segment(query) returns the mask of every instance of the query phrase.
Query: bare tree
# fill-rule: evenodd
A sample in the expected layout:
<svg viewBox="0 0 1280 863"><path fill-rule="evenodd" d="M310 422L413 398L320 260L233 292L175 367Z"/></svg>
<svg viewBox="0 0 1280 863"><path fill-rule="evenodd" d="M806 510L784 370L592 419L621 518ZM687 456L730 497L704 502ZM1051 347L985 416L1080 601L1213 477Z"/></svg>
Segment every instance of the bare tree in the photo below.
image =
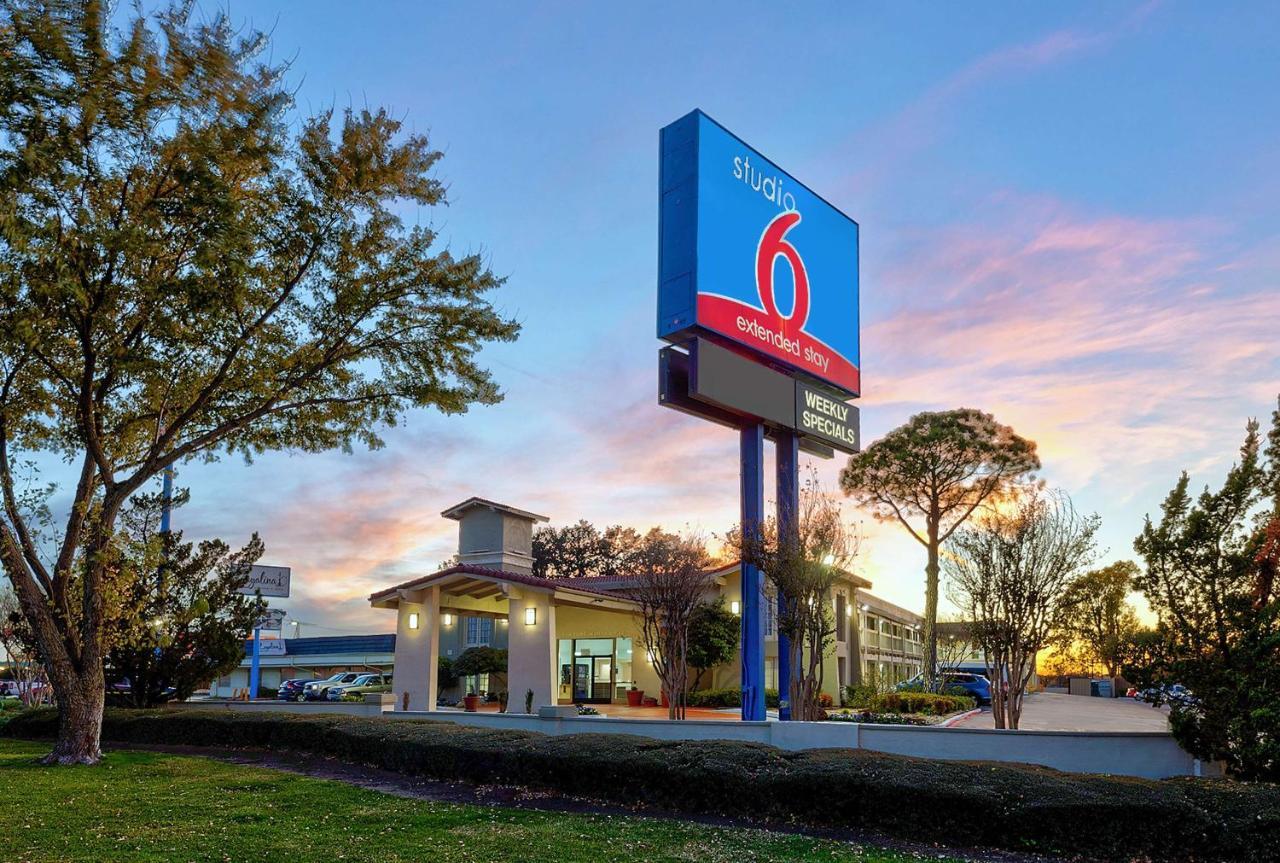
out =
<svg viewBox="0 0 1280 863"><path fill-rule="evenodd" d="M940 683L945 682L947 675L956 671L970 653L970 640L971 636L960 620L944 620L938 622L943 625L949 624L946 633L939 631L937 646L937 678ZM959 634L955 629L963 629Z"/></svg>
<svg viewBox="0 0 1280 863"><path fill-rule="evenodd" d="M790 640L791 681L788 696L793 720L824 720L826 716L820 700L824 682L824 661L834 642L837 623L832 606L832 589L856 557L860 539L844 522L838 499L824 491L815 475L811 475L801 488L795 535L781 538L775 524L766 525L753 539L740 529L735 532L743 548L743 559L760 567L774 596L778 597L777 630Z"/></svg>
<svg viewBox="0 0 1280 863"><path fill-rule="evenodd" d="M1006 508L991 511L971 527L958 531L947 544L944 562L950 598L970 620L973 639L985 652L992 681L992 706L996 728L1018 728L1025 690L1035 670L1037 653L1048 644L1069 596L1067 586L1095 559L1095 535L1100 522L1096 515L1080 517L1065 494L1033 491Z"/></svg>
<svg viewBox="0 0 1280 863"><path fill-rule="evenodd" d="M668 703L669 719L684 719L686 714L686 695L688 684L689 628L696 610L710 584L707 566L709 561L704 542L699 538L652 533L646 541L629 595L639 604L644 647L655 668Z"/></svg>
<svg viewBox="0 0 1280 863"><path fill-rule="evenodd" d="M16 596L11 590L0 590L0 648L4 651L13 680L16 684L18 697L29 706L48 698L49 692L43 666L36 651L34 638L27 627Z"/></svg>

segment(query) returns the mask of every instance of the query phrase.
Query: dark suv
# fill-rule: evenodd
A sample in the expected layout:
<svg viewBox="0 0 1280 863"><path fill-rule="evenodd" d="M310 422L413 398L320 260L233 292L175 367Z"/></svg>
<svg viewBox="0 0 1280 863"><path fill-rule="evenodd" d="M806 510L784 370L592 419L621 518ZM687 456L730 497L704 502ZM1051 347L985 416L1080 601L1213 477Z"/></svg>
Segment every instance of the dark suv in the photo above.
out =
<svg viewBox="0 0 1280 863"><path fill-rule="evenodd" d="M967 695L974 698L979 705L987 705L991 703L991 685L989 679L980 674L965 672L947 672L942 675L940 691L944 693L955 693ZM923 689L925 685L924 675L921 674L897 685L896 689L902 691Z"/></svg>

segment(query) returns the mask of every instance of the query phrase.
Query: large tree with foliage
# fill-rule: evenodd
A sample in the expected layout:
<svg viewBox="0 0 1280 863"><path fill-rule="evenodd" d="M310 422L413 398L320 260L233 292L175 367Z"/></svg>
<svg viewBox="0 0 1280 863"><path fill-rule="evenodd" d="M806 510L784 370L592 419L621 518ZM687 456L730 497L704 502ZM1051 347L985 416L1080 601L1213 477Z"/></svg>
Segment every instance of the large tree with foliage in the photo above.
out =
<svg viewBox="0 0 1280 863"><path fill-rule="evenodd" d="M1189 492L1189 476L1184 472L1162 504L1159 520L1149 518L1134 545L1145 566L1134 580L1159 618L1159 626L1127 662L1141 680L1184 683L1197 700L1173 705L1171 728L1181 744L1199 758L1223 760L1234 774L1246 778L1280 780L1280 588L1276 577L1280 562L1280 410L1276 411L1264 446L1257 421L1249 421L1239 460L1230 468L1220 489L1205 488L1197 498Z"/></svg>
<svg viewBox="0 0 1280 863"><path fill-rule="evenodd" d="M551 578L606 577L635 575L640 569L646 547L654 543L668 540L672 536L655 527L643 535L634 529L620 525L610 525L602 531L585 519L560 527L546 526L535 529L532 540L533 568L535 575Z"/></svg>
<svg viewBox="0 0 1280 863"><path fill-rule="evenodd" d="M488 341L513 339L519 329L485 299L500 283L479 258L437 251L431 228L404 225L403 214L445 202L444 185L432 174L440 153L382 109L296 116L282 66L270 66L265 34L235 31L223 14L198 23L188 3L114 26L101 2L0 0L0 493L0 557L31 626L57 696L62 726L50 762L94 762L99 758L108 600L106 589L120 568L116 523L127 500L169 464L283 449L306 452L381 443L377 431L412 408L433 407L452 414L500 396L475 354ZM57 453L75 477L64 519L42 537L23 505L14 465L32 452Z"/></svg>
<svg viewBox="0 0 1280 863"><path fill-rule="evenodd" d="M948 542L945 562L950 597L965 617L971 637L984 653L992 682L992 712L996 728L1018 729L1025 690L1036 670L1037 654L1050 643L1057 621L1070 611L1065 603L1074 601L1067 588L1095 560L1095 537L1099 524L1098 516L1079 516L1065 493L1045 493L1037 490L985 514L973 524L954 533Z"/></svg>
<svg viewBox="0 0 1280 863"><path fill-rule="evenodd" d="M732 613L726 606L722 598L718 598L714 601L703 601L695 608L690 624L687 656L689 666L696 672L690 688L698 689L706 671L732 660L736 657L741 638L741 622L739 616Z"/></svg>
<svg viewBox="0 0 1280 863"><path fill-rule="evenodd" d="M133 707L150 707L172 698L185 700L202 684L233 670L244 657L246 636L267 608L261 597L241 595L252 565L263 553L263 544L256 534L244 548L234 552L222 540L212 539L195 544L183 542L181 533L159 531L160 495L137 495L122 515L118 579L120 595L106 658L107 683L128 683L116 700ZM186 492L179 492L173 503L179 506L187 500Z"/></svg>
<svg viewBox="0 0 1280 863"><path fill-rule="evenodd" d="M935 679L937 668L937 611L939 595L939 551L943 543L982 505L1005 492L1012 485L1040 467L1035 443L1018 435L1008 426L998 423L992 415L973 409L964 408L940 412L921 412L850 459L839 478L844 491L879 520L899 522L927 551L924 637L924 670L931 684Z"/></svg>
<svg viewBox="0 0 1280 863"><path fill-rule="evenodd" d="M1073 655L1083 660L1088 667L1101 666L1108 677L1115 677L1119 671L1124 647L1139 628L1136 611L1128 600L1138 568L1132 561L1120 561L1082 574L1068 586L1064 604L1064 614L1057 627L1057 649L1068 655Z"/></svg>

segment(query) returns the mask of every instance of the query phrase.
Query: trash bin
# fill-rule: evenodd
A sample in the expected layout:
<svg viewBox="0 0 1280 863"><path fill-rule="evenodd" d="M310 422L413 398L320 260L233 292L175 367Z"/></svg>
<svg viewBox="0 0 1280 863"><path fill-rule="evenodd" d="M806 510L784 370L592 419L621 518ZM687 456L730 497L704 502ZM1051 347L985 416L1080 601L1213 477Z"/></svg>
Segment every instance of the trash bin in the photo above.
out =
<svg viewBox="0 0 1280 863"><path fill-rule="evenodd" d="M1100 682L1096 680L1090 680L1090 696L1094 697L1098 697L1100 694Z"/></svg>

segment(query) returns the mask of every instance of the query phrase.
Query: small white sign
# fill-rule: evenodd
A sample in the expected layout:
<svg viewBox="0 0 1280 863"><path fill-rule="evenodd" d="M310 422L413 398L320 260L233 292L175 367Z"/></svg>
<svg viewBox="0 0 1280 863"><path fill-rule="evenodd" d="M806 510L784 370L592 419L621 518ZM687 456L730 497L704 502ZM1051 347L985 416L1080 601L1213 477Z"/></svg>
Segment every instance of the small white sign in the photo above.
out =
<svg viewBox="0 0 1280 863"><path fill-rule="evenodd" d="M286 641L282 638L273 638L271 639L260 639L259 644L259 656L282 656L286 655Z"/></svg>
<svg viewBox="0 0 1280 863"><path fill-rule="evenodd" d="M283 625L283 621L286 615L285 611L281 609L272 609L268 608L263 615L255 625L255 628L264 631L270 631L277 632L281 630Z"/></svg>
<svg viewBox="0 0 1280 863"><path fill-rule="evenodd" d="M237 592L247 595L253 595L260 592L261 596L282 598L290 596L291 569L284 566L252 565L246 584Z"/></svg>

